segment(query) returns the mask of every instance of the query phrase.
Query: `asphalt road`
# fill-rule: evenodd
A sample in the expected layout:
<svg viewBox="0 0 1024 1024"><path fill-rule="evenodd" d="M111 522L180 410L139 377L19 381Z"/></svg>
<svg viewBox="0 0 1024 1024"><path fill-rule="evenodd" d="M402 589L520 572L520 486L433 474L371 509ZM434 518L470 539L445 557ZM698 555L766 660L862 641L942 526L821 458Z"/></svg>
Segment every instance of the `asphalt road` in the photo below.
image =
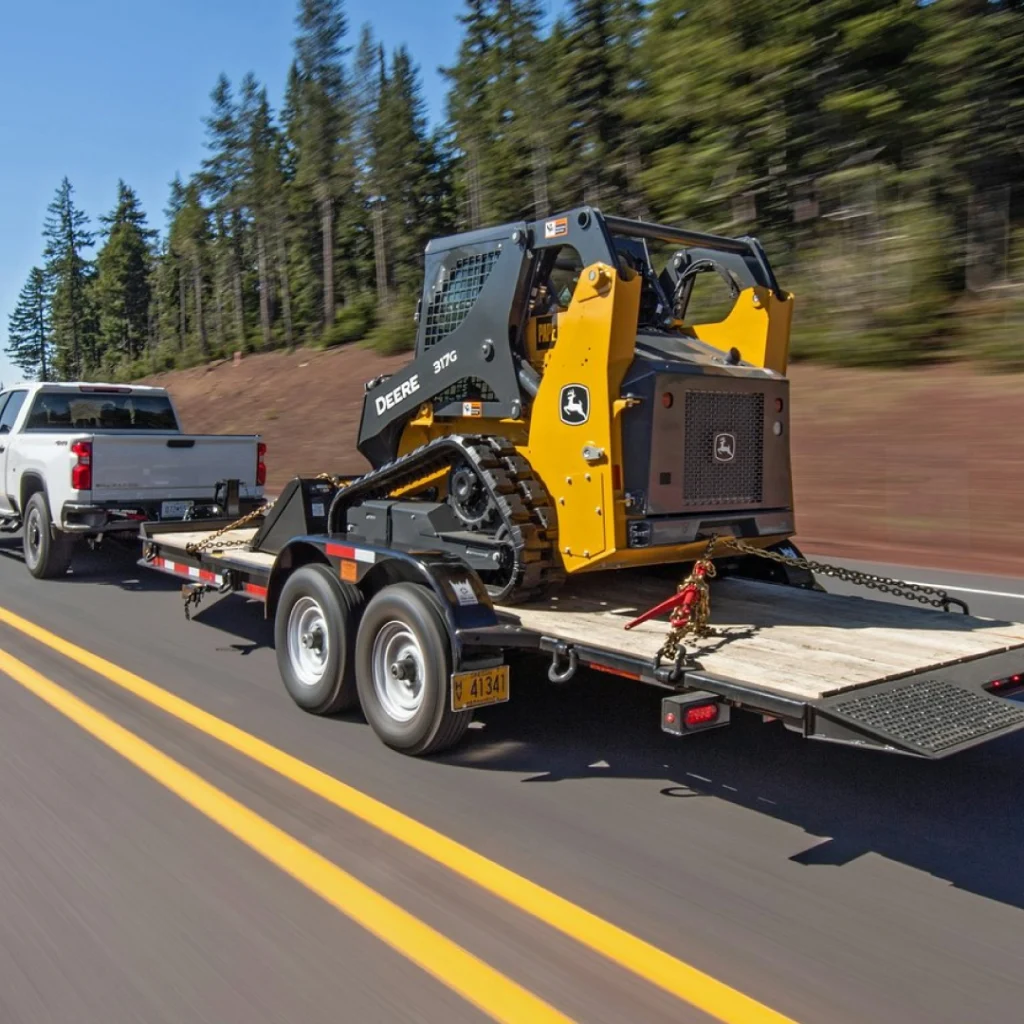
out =
<svg viewBox="0 0 1024 1024"><path fill-rule="evenodd" d="M24 570L17 540L0 540L0 607L101 656L450 837L704 973L684 980L725 1020L767 1020L728 1002L731 989L798 1022L1019 1021L1024 995L1024 882L1019 863L1024 843L1023 738L1012 737L945 762L929 763L814 744L741 715L731 728L676 742L658 731L658 694L622 680L588 675L563 690L541 684L543 671L518 673L510 704L486 710L459 751L435 760L412 760L385 750L358 716L322 720L300 713L279 685L270 634L256 607L236 597L207 603L195 622L185 622L176 583L122 558L111 563L88 556L64 582L34 582ZM2 1024L161 1022L455 1022L488 1020L487 1010L453 989L452 976L474 985L486 970L573 1020L629 1024L713 1020L622 964L566 936L367 823L7 624L0 627L0 997ZM426 969L338 909L362 883L434 931L422 936L404 918L377 918L433 957L447 940L475 958ZM73 723L49 695L71 708L74 695L137 738L134 764L117 726L104 725L108 742ZM1024 582L914 573L911 578L1024 596ZM1024 599L971 595L974 612L1023 619ZM509 1020L541 1020L521 1001ZM710 990L704 974L730 987ZM314 859L322 885L311 886Z"/></svg>

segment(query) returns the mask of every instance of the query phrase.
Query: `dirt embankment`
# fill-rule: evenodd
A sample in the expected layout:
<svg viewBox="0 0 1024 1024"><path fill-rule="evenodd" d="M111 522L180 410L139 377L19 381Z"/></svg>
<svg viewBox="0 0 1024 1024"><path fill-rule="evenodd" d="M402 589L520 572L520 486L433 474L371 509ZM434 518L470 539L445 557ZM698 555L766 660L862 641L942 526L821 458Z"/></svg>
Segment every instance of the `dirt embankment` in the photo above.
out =
<svg viewBox="0 0 1024 1024"><path fill-rule="evenodd" d="M839 370L801 364L792 368L792 439L799 543L808 551L881 561L1024 576L1024 542L1020 530L1024 503L1024 378L986 376L963 366L893 372ZM383 358L354 347L325 351L277 352L149 378L172 390L188 432L260 432L268 445L269 486L275 489L296 474L361 471L367 465L354 448L365 380L403 365L407 357Z"/></svg>

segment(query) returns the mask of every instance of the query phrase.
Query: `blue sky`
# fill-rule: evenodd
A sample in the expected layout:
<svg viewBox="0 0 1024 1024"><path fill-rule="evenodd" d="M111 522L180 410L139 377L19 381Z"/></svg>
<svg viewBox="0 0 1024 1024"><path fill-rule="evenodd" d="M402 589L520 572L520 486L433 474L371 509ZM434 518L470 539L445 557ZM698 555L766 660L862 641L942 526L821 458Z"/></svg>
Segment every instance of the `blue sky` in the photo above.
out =
<svg viewBox="0 0 1024 1024"><path fill-rule="evenodd" d="M162 227L169 182L176 172L189 175L204 157L202 119L210 109L209 94L220 71L236 82L250 69L268 88L275 105L281 96L292 53L296 0L133 0L0 0L0 349L6 345L7 320L30 268L41 260L41 233L47 206L63 176L70 178L78 201L96 227L98 215L113 207L119 176L136 189L153 226ZM387 47L406 42L420 67L431 118L443 115L444 87L436 67L451 63L459 45L461 0L348 0L346 7L353 46L362 23L370 21ZM8 385L19 376L0 352L0 379ZM544 0L549 13L562 7L559 0Z"/></svg>

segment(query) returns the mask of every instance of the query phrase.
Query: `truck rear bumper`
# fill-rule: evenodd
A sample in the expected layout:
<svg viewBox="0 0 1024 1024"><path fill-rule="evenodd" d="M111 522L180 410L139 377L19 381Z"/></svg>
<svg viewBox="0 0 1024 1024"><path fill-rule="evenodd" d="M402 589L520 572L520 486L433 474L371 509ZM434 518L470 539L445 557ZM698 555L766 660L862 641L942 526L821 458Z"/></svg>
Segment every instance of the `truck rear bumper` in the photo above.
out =
<svg viewBox="0 0 1024 1024"><path fill-rule="evenodd" d="M138 535L140 522L160 521L161 501L141 503L127 507L115 507L111 505L99 504L65 503L61 510L59 527L63 532L75 534L94 534L120 532ZM262 499L243 499L240 500L239 515L245 514L263 503ZM196 506L213 506L210 498L194 499ZM198 517L196 522L200 523L204 520Z"/></svg>

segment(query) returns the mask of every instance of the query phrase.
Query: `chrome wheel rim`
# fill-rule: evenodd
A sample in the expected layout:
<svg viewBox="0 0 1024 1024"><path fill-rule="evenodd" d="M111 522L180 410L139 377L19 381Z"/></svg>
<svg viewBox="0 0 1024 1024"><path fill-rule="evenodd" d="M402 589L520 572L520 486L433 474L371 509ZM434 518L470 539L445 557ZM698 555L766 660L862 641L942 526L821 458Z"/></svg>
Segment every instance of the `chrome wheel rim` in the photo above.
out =
<svg viewBox="0 0 1024 1024"><path fill-rule="evenodd" d="M378 702L387 715L396 722L405 723L414 718L421 708L425 692L425 660L419 642L408 626L401 622L394 620L383 625L374 639L372 655L373 682Z"/></svg>
<svg viewBox="0 0 1024 1024"><path fill-rule="evenodd" d="M318 685L324 677L330 652L326 620L322 608L313 598L303 596L295 603L290 611L287 632L288 655L296 676L302 685L312 687Z"/></svg>

